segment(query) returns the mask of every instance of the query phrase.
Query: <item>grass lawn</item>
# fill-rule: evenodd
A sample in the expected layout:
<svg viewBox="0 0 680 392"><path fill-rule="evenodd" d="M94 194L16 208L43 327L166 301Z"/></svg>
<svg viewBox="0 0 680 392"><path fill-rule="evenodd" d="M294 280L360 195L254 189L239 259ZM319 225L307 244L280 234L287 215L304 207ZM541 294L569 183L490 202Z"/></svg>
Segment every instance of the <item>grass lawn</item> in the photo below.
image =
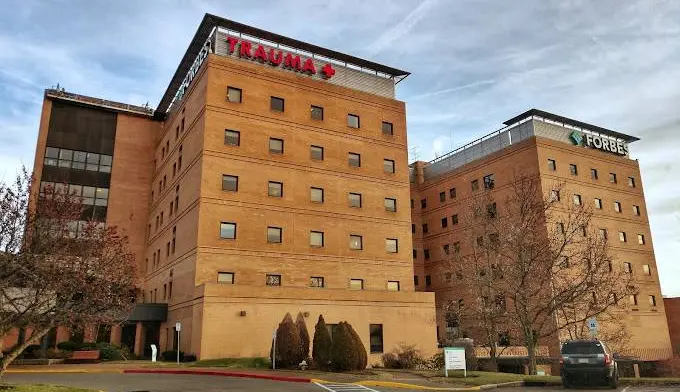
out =
<svg viewBox="0 0 680 392"><path fill-rule="evenodd" d="M260 357L254 357L252 358L227 358L203 360L197 361L187 366L192 367L220 367L236 369L245 368L253 368L266 369L271 367L270 361L268 358Z"/></svg>
<svg viewBox="0 0 680 392"><path fill-rule="evenodd" d="M24 385L0 385L0 391L15 392L96 392L93 390L76 388L59 386L52 385L36 384L28 384Z"/></svg>

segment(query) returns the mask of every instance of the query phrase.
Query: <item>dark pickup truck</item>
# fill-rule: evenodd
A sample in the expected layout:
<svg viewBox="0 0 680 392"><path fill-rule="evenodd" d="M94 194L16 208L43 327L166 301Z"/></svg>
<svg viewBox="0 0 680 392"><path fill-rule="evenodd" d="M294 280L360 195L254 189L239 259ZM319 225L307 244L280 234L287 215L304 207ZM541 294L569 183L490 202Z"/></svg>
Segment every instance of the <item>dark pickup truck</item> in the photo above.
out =
<svg viewBox="0 0 680 392"><path fill-rule="evenodd" d="M568 341L562 345L560 361L560 370L563 386L569 388L579 383L603 383L613 389L617 388L619 375L614 353L607 347L605 343L596 339L591 340L574 340Z"/></svg>

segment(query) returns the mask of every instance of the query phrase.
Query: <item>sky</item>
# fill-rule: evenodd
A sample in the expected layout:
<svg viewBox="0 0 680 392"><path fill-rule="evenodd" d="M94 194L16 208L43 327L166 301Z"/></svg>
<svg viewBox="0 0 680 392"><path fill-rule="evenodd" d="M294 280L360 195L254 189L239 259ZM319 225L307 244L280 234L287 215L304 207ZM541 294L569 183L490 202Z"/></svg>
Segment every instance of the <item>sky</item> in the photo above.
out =
<svg viewBox="0 0 680 392"><path fill-rule="evenodd" d="M406 102L410 159L428 160L501 127L503 121L534 107L640 137L641 141L630 145L632 158L639 159L663 295L680 296L680 182L671 178L680 171L680 62L680 1L630 0L560 1L414 0L237 1L101 0L62 1L0 0L0 19L0 180L11 180L21 165L32 166L44 89L58 84L72 92L135 104L156 106L204 14L210 13L307 42L410 71L411 75L397 86L397 98Z"/></svg>

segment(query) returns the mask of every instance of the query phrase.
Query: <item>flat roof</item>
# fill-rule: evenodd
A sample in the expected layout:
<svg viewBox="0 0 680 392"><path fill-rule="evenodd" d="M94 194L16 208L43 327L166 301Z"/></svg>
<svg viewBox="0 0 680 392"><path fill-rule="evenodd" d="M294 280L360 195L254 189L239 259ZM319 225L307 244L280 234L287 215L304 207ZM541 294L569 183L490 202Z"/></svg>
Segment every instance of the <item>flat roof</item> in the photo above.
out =
<svg viewBox="0 0 680 392"><path fill-rule="evenodd" d="M369 69L396 77L400 76L407 77L409 72L384 65L321 47L240 23L214 15L206 13L175 72L156 110L155 115L157 119L162 119L165 115L171 104L175 94L204 44L214 29L219 27L249 35L261 39L281 44L290 47Z"/></svg>
<svg viewBox="0 0 680 392"><path fill-rule="evenodd" d="M629 143L640 140L639 138L587 123L537 109L533 108L527 111L504 122L503 124L508 126L518 123L527 118L536 116L559 123L582 129L588 130L623 140Z"/></svg>
<svg viewBox="0 0 680 392"><path fill-rule="evenodd" d="M154 111L152 107L135 105L88 96L69 92L64 89L58 88L51 88L49 89L45 89L45 97L64 101L68 101L84 105L107 109L108 110L118 112L122 112L149 117L154 116Z"/></svg>

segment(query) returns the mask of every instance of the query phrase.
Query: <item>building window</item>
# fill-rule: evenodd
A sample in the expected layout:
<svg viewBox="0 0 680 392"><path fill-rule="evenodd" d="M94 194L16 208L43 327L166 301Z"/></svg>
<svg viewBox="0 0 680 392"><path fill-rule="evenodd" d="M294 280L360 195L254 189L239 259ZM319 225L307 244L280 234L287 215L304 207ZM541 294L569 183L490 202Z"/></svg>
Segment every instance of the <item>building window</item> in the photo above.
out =
<svg viewBox="0 0 680 392"><path fill-rule="evenodd" d="M239 131L229 130L225 130L224 143L225 145L238 146L240 145L240 133Z"/></svg>
<svg viewBox="0 0 680 392"><path fill-rule="evenodd" d="M645 238L643 234L638 234L638 244L643 245L645 244Z"/></svg>
<svg viewBox="0 0 680 392"><path fill-rule="evenodd" d="M412 232L413 233L417 232L416 231L416 227L415 224L411 224Z"/></svg>
<svg viewBox="0 0 680 392"><path fill-rule="evenodd" d="M324 277L310 277L310 287L317 288L324 288L325 286L324 281Z"/></svg>
<svg viewBox="0 0 680 392"><path fill-rule="evenodd" d="M553 159L548 159L548 167L550 171L556 171L556 161Z"/></svg>
<svg viewBox="0 0 680 392"><path fill-rule="evenodd" d="M444 244L442 247L442 251L444 255L446 255L450 254L450 245L448 244Z"/></svg>
<svg viewBox="0 0 680 392"><path fill-rule="evenodd" d="M484 185L485 189L487 190L494 189L495 183L494 178L494 174L490 174L483 177Z"/></svg>
<svg viewBox="0 0 680 392"><path fill-rule="evenodd" d="M410 205L411 209L414 209L415 208L414 199L410 199Z"/></svg>
<svg viewBox="0 0 680 392"><path fill-rule="evenodd" d="M430 254L429 249L424 249L423 252L424 258L425 260L429 260L430 258Z"/></svg>
<svg viewBox="0 0 680 392"><path fill-rule="evenodd" d="M227 89L227 101L237 103L241 103L242 101L242 90L234 87L228 86Z"/></svg>
<svg viewBox="0 0 680 392"><path fill-rule="evenodd" d="M265 281L267 286L281 286L281 282L282 280L281 275L277 274L266 274L266 281Z"/></svg>
<svg viewBox="0 0 680 392"><path fill-rule="evenodd" d="M627 237L625 232L621 231L619 233L619 238L620 242L624 242L623 243L627 242Z"/></svg>
<svg viewBox="0 0 680 392"><path fill-rule="evenodd" d="M414 286L418 286L419 284L419 277L418 275L414 275Z"/></svg>
<svg viewBox="0 0 680 392"><path fill-rule="evenodd" d="M383 121L382 124L382 134L388 136L393 136L393 125L392 123Z"/></svg>
<svg viewBox="0 0 680 392"><path fill-rule="evenodd" d="M218 283L225 284L234 284L234 273L232 272L218 272L217 281Z"/></svg>
<svg viewBox="0 0 680 392"><path fill-rule="evenodd" d="M439 198L441 203L444 203L446 199L446 195L445 192L440 192L439 194Z"/></svg>
<svg viewBox="0 0 680 392"><path fill-rule="evenodd" d="M601 228L599 229L600 237L600 238L606 240L608 238L607 229Z"/></svg>
<svg viewBox="0 0 680 392"><path fill-rule="evenodd" d="M175 254L176 244L176 234L177 230L176 226L174 226L172 231L172 235L171 250L171 254Z"/></svg>
<svg viewBox="0 0 680 392"><path fill-rule="evenodd" d="M392 198L385 198L384 201L385 210L389 212L396 212L396 199Z"/></svg>
<svg viewBox="0 0 680 392"><path fill-rule="evenodd" d="M431 277L430 275L426 275L425 278L425 284L427 287L431 286Z"/></svg>
<svg viewBox="0 0 680 392"><path fill-rule="evenodd" d="M487 205L487 217L490 218L495 218L497 215L497 205L495 202Z"/></svg>
<svg viewBox="0 0 680 392"><path fill-rule="evenodd" d="M283 154L284 152L284 141L281 139L274 138L270 138L269 141L269 149L270 153L279 154Z"/></svg>
<svg viewBox="0 0 680 392"><path fill-rule="evenodd" d="M279 182L269 181L268 184L268 196L273 197L279 197L279 198L283 196L283 183Z"/></svg>
<svg viewBox="0 0 680 392"><path fill-rule="evenodd" d="M595 168L591 169L591 179L596 180L598 179L598 173L597 169L593 169Z"/></svg>
<svg viewBox="0 0 680 392"><path fill-rule="evenodd" d="M638 304L638 298L637 294L632 294L634 295L630 295L629 298L631 305L637 306Z"/></svg>
<svg viewBox="0 0 680 392"><path fill-rule="evenodd" d="M560 191L558 190L551 190L551 200L554 201L560 201Z"/></svg>
<svg viewBox="0 0 680 392"><path fill-rule="evenodd" d="M222 190L229 191L238 191L238 176L227 175L223 175L222 188Z"/></svg>
<svg viewBox="0 0 680 392"><path fill-rule="evenodd" d="M557 229L560 234L565 234L565 228L564 223L560 222L558 222L557 225Z"/></svg>
<svg viewBox="0 0 680 392"><path fill-rule="evenodd" d="M352 207L357 208L361 208L362 205L361 194L357 193L349 193L348 196L349 206Z"/></svg>
<svg viewBox="0 0 680 392"><path fill-rule="evenodd" d="M656 305L656 299L654 295L649 295L649 302L650 306L655 307Z"/></svg>
<svg viewBox="0 0 680 392"><path fill-rule="evenodd" d="M383 328L382 324L370 324L369 328L370 330L370 353L383 353Z"/></svg>
<svg viewBox="0 0 680 392"><path fill-rule="evenodd" d="M355 250L362 250L363 248L362 240L363 240L362 236L358 235L350 235L349 245L350 249Z"/></svg>
<svg viewBox="0 0 680 392"><path fill-rule="evenodd" d="M349 289L354 290L363 290L364 288L364 283L363 279L350 279Z"/></svg>
<svg viewBox="0 0 680 392"><path fill-rule="evenodd" d="M628 186L631 187L635 188L636 187L635 178L633 177L628 177Z"/></svg>
<svg viewBox="0 0 680 392"><path fill-rule="evenodd" d="M388 281L387 284L387 290L390 291L400 291L400 282L398 281Z"/></svg>
<svg viewBox="0 0 680 392"><path fill-rule="evenodd" d="M385 241L385 249L387 253L398 253L398 239L386 238Z"/></svg>
<svg viewBox="0 0 680 392"><path fill-rule="evenodd" d="M270 103L270 108L272 111L283 112L284 112L284 99L282 98L271 96Z"/></svg>
<svg viewBox="0 0 680 392"><path fill-rule="evenodd" d="M421 209L425 209L427 206L427 200L425 199L421 199L420 203L421 205Z"/></svg>
<svg viewBox="0 0 680 392"><path fill-rule="evenodd" d="M413 254L413 259L417 259L417 249L414 249L412 250Z"/></svg>
<svg viewBox="0 0 680 392"><path fill-rule="evenodd" d="M447 217L443 217L442 219L441 217L441 227L443 228L447 228L448 226L448 221Z"/></svg>
<svg viewBox="0 0 680 392"><path fill-rule="evenodd" d="M387 173L395 173L395 164L394 160L386 159L384 159L384 172Z"/></svg>
<svg viewBox="0 0 680 392"><path fill-rule="evenodd" d="M602 200L598 198L595 198L594 200L596 210L597 209L602 209Z"/></svg>
<svg viewBox="0 0 680 392"><path fill-rule="evenodd" d="M623 263L624 267L624 272L631 274L632 274L633 270L632 269L632 264L629 262L625 262Z"/></svg>
<svg viewBox="0 0 680 392"><path fill-rule="evenodd" d="M352 128L360 128L360 119L358 115L350 114L348 114L347 117L347 125Z"/></svg>
<svg viewBox="0 0 680 392"><path fill-rule="evenodd" d="M477 179L471 181L471 187L472 191L477 191L479 188L479 184Z"/></svg>
<svg viewBox="0 0 680 392"><path fill-rule="evenodd" d="M639 216L640 216L640 207L636 205L633 205L633 211L634 215Z"/></svg>
<svg viewBox="0 0 680 392"><path fill-rule="evenodd" d="M450 188L449 191L449 197L452 199L456 198L456 188Z"/></svg>
<svg viewBox="0 0 680 392"><path fill-rule="evenodd" d="M651 275L651 269L649 264L645 264L644 266L643 264L643 271L644 275Z"/></svg>
<svg viewBox="0 0 680 392"><path fill-rule="evenodd" d="M459 220L458 219L458 214L454 214L453 216L452 214L452 225L454 225L458 224Z"/></svg>
<svg viewBox="0 0 680 392"><path fill-rule="evenodd" d="M453 247L454 245L454 252L456 253L460 253L460 242L454 242Z"/></svg>
<svg viewBox="0 0 680 392"><path fill-rule="evenodd" d="M317 146L314 145L310 146L310 159L322 161L324 160L324 148L320 146Z"/></svg>
<svg viewBox="0 0 680 392"><path fill-rule="evenodd" d="M575 175L574 176L578 175L578 171L577 166L576 164L570 164L570 171L571 175Z"/></svg>
<svg viewBox="0 0 680 392"><path fill-rule="evenodd" d="M581 225L583 226L580 226L582 236L585 237L587 237L587 227L585 225Z"/></svg>
<svg viewBox="0 0 680 392"><path fill-rule="evenodd" d="M349 154L348 152L348 163L350 167L360 167L361 165L361 158L360 154L350 152Z"/></svg>
<svg viewBox="0 0 680 392"><path fill-rule="evenodd" d="M310 190L310 198L312 202L317 203L323 203L324 201L324 189L322 188L311 187Z"/></svg>
<svg viewBox="0 0 680 392"><path fill-rule="evenodd" d="M282 241L282 228L278 227L268 227L267 230L267 242L270 243L281 243Z"/></svg>
<svg viewBox="0 0 680 392"><path fill-rule="evenodd" d="M220 238L225 239L235 239L236 237L236 223L226 222L221 222L220 227Z"/></svg>
<svg viewBox="0 0 680 392"><path fill-rule="evenodd" d="M324 245L324 233L319 231L311 231L310 234L310 246L315 247L323 247Z"/></svg>
<svg viewBox="0 0 680 392"><path fill-rule="evenodd" d="M77 170L83 170L110 173L112 164L112 156L103 154L91 153L66 149L61 149L47 146L45 154L44 165L49 166L56 166L64 168L69 168Z"/></svg>
<svg viewBox="0 0 680 392"><path fill-rule="evenodd" d="M323 107L317 106L312 105L310 111L311 115L311 119L316 120L323 120L324 111Z"/></svg>
<svg viewBox="0 0 680 392"><path fill-rule="evenodd" d="M622 211L621 207L621 203L617 201L615 202L614 203L615 211L619 213L623 212Z"/></svg>
<svg viewBox="0 0 680 392"><path fill-rule="evenodd" d="M574 194L573 197L573 201L574 205L580 206L581 204L581 196L577 194Z"/></svg>
<svg viewBox="0 0 680 392"><path fill-rule="evenodd" d="M612 183L616 184L617 182L617 178L616 173L610 173L609 180L610 178L610 183Z"/></svg>
<svg viewBox="0 0 680 392"><path fill-rule="evenodd" d="M429 229L429 228L427 223L422 225L422 230L424 234L428 233Z"/></svg>

